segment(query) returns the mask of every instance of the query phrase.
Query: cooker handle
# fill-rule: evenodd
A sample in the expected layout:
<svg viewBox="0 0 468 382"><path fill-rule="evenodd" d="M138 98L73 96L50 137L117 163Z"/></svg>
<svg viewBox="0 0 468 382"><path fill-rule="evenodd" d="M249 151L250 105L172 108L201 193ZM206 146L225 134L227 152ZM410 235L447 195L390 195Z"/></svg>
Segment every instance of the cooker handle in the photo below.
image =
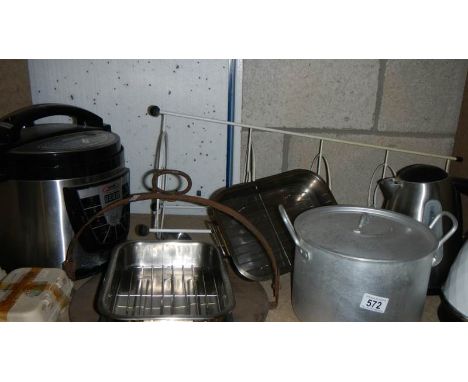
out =
<svg viewBox="0 0 468 382"><path fill-rule="evenodd" d="M44 103L30 106L17 110L1 118L0 122L6 122L12 124L16 130L25 126L28 127L34 126L34 122L39 119L54 116L69 116L79 125L85 125L104 128L105 126L101 117L87 110L72 105L53 103Z"/></svg>
<svg viewBox="0 0 468 382"><path fill-rule="evenodd" d="M443 216L447 216L452 222L452 227L439 241L437 249L441 248L446 241L457 231L458 227L458 222L455 216L451 213L447 211L442 211L435 217L429 225L429 228L432 229L435 225ZM443 255L442 251L436 251L435 255L432 262L433 267L438 265L442 261Z"/></svg>
<svg viewBox="0 0 468 382"><path fill-rule="evenodd" d="M13 125L10 124L5 122L0 121L0 149L1 149L3 145L7 145L17 140L18 138L18 131L15 130Z"/></svg>
<svg viewBox="0 0 468 382"><path fill-rule="evenodd" d="M308 251L304 250L303 247L303 241L296 232L294 227L283 205L279 204L278 207L279 212L284 223L294 242L298 248L300 253L306 259L304 260L309 260L309 255Z"/></svg>

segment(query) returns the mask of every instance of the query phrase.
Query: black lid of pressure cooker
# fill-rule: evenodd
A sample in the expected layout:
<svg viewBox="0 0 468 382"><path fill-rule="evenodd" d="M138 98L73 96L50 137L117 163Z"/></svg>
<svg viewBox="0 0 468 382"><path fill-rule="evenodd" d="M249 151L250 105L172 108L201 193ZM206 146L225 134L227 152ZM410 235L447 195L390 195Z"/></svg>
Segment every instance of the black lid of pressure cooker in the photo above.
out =
<svg viewBox="0 0 468 382"><path fill-rule="evenodd" d="M103 124L102 119L93 113L73 106L58 104L40 104L19 110L0 119L2 131L0 135L0 173L2 178L11 179L34 180L66 179L90 176L111 170L124 165L123 149L118 135L110 131L110 126ZM56 115L65 115L73 118L73 123L60 123L36 124L35 120Z"/></svg>

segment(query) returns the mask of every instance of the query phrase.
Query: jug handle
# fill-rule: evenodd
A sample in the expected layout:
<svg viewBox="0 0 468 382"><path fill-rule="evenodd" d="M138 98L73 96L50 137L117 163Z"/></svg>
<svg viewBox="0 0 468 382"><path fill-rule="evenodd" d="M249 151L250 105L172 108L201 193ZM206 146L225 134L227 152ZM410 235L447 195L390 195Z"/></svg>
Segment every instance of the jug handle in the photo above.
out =
<svg viewBox="0 0 468 382"><path fill-rule="evenodd" d="M457 191L463 194L468 195L468 179L464 178L451 176L451 180Z"/></svg>
<svg viewBox="0 0 468 382"><path fill-rule="evenodd" d="M455 233L458 228L458 222L455 216L451 213L447 211L442 211L435 217L429 225L429 228L432 229L435 225L443 216L447 216L452 222L452 227L440 240L438 244L437 249L441 248L446 241ZM432 264L433 267L439 265L442 260L444 254L438 255L438 251L433 259Z"/></svg>
<svg viewBox="0 0 468 382"><path fill-rule="evenodd" d="M308 251L303 248L303 241L299 236L296 231L283 205L279 204L278 207L279 212L284 223L294 242L298 248L300 253L304 258L305 260L309 260L309 255Z"/></svg>

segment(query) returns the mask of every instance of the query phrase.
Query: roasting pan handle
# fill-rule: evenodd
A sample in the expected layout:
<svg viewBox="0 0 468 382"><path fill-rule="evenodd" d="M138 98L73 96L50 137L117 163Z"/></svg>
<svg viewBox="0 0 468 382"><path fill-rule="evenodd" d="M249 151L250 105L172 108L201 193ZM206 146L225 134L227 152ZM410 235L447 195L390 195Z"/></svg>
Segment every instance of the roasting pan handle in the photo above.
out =
<svg viewBox="0 0 468 382"><path fill-rule="evenodd" d="M219 228L217 224L210 221L211 222L206 222L208 228L212 231L211 235L213 240L215 243L220 249L224 258L232 257L228 249L225 241L223 237L220 232Z"/></svg>
<svg viewBox="0 0 468 382"><path fill-rule="evenodd" d="M241 214L231 208L212 200L194 196L184 195L164 194L156 192L146 192L148 193L133 194L123 199L113 202L105 207L86 222L72 238L68 247L63 267L67 274L72 280L76 280L76 269L73 256L74 250L80 236L87 227L100 216L113 209L133 202L158 199L171 202L178 201L202 205L207 207L211 207L235 219L251 232L261 244L265 251L271 263L273 274L272 286L274 298L270 303L270 308L276 308L278 304L279 291L280 285L280 278L279 269L271 247L265 238L253 224Z"/></svg>

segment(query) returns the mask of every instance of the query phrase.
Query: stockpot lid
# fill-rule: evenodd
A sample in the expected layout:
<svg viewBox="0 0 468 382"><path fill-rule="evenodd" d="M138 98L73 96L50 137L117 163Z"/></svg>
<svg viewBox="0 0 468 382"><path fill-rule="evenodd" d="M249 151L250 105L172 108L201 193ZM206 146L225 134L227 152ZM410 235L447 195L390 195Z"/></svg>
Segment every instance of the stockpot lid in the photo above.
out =
<svg viewBox="0 0 468 382"><path fill-rule="evenodd" d="M432 231L421 223L405 215L392 211L350 206L326 206L305 211L296 218L294 225L299 236L309 247L322 249L345 257L364 260L385 261L413 261L430 255L437 249L438 241Z"/></svg>

